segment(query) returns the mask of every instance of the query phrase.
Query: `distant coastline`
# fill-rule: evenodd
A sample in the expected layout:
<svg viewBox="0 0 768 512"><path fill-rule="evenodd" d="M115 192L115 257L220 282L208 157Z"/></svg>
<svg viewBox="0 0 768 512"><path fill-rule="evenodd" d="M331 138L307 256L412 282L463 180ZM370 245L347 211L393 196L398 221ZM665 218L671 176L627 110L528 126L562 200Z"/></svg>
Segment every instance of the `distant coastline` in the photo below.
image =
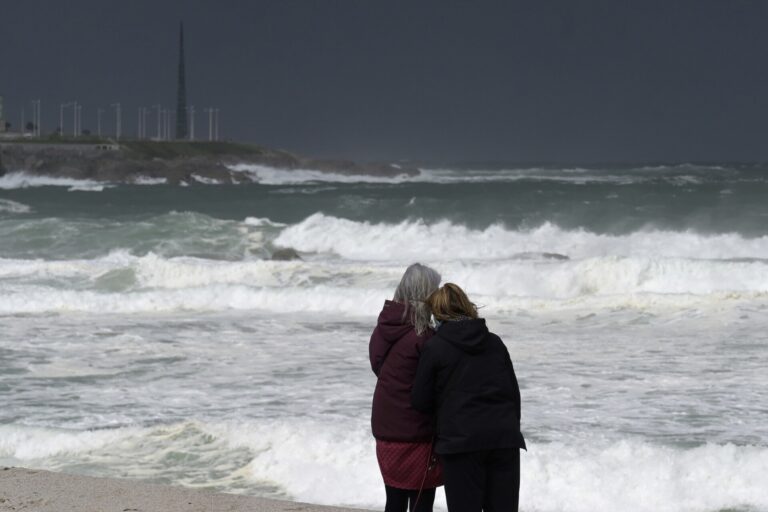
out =
<svg viewBox="0 0 768 512"><path fill-rule="evenodd" d="M267 148L251 144L218 141L206 142L130 140L118 142L108 139L69 140L52 138L48 139L21 139L0 141L0 176L15 172L23 172L30 175L82 179L108 183L132 183L145 179L165 180L168 184L189 184L203 180L224 184L251 183L252 176L232 169L236 164L257 165L284 170L306 170L347 175L392 176L418 174L418 169L383 163L362 163L340 159L321 159L299 156L286 151Z"/></svg>

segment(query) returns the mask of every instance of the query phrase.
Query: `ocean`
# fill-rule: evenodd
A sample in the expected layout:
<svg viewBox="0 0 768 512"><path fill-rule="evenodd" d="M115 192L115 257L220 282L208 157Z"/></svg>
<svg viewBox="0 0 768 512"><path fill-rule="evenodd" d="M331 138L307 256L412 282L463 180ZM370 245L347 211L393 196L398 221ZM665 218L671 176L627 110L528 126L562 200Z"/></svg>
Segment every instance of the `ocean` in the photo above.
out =
<svg viewBox="0 0 768 512"><path fill-rule="evenodd" d="M522 392L522 427L530 449L522 455L521 511L553 512L643 512L768 511L768 166L727 164L707 166L686 164L649 166L540 167L481 170L424 169L416 176L380 177L339 175L238 166L257 183L234 186L203 183L182 187L151 178L129 185L35 177L17 171L0 179L0 463L98 476L120 477L318 503L382 509L385 498L368 423L375 379L367 359L367 343L378 313L408 264L420 261L466 289L511 352ZM284 261L271 259L280 249L294 249L302 259ZM441 490L435 506L446 509Z"/></svg>

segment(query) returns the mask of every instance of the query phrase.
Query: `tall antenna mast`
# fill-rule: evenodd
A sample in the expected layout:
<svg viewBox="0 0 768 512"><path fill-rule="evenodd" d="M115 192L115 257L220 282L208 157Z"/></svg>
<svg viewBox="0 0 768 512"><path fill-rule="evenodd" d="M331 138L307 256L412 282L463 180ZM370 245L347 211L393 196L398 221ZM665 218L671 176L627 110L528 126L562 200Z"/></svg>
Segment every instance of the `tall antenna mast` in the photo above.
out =
<svg viewBox="0 0 768 512"><path fill-rule="evenodd" d="M176 139L185 139L188 137L187 114L186 86L185 81L184 42L184 32L183 23L180 22L179 41L178 81L177 88L176 123Z"/></svg>

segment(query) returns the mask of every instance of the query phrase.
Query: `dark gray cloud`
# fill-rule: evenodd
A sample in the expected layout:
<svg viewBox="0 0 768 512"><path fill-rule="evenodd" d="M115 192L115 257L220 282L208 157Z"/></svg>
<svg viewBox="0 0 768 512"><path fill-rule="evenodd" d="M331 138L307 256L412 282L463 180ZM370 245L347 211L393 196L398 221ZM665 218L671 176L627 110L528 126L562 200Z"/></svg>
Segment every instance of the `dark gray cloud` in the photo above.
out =
<svg viewBox="0 0 768 512"><path fill-rule="evenodd" d="M58 103L75 99L83 103L83 127L95 128L95 109L119 100L124 106L125 132L134 134L138 107L159 103L174 106L177 24L183 18L187 39L188 94L191 105L220 107L222 131L227 137L314 154L374 159L557 161L699 160L759 160L768 159L768 30L768 4L761 1L541 1L519 2L315 0L227 1L33 1L5 3L0 7L0 87L11 122L17 122L22 101L30 111L29 99L43 99L44 128L58 125Z"/></svg>

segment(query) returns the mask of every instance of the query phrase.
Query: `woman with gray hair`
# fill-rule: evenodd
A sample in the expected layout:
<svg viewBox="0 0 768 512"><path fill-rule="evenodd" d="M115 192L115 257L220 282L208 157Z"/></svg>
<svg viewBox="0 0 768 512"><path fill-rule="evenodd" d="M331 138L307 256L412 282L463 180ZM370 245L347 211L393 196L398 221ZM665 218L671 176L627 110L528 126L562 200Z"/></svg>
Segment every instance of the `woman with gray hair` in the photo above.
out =
<svg viewBox="0 0 768 512"><path fill-rule="evenodd" d="M377 458L385 485L386 497L385 512L404 512L410 508L411 512L428 512L432 510L436 487L442 485L442 471L432 455L432 441L434 434L433 417L413 409L411 402L411 390L423 345L434 333L430 325L431 311L424 301L439 287L441 276L433 269L415 262L408 267L395 291L393 300L386 300L369 343L369 354L372 369L378 378L373 398L371 424L376 443Z"/></svg>

